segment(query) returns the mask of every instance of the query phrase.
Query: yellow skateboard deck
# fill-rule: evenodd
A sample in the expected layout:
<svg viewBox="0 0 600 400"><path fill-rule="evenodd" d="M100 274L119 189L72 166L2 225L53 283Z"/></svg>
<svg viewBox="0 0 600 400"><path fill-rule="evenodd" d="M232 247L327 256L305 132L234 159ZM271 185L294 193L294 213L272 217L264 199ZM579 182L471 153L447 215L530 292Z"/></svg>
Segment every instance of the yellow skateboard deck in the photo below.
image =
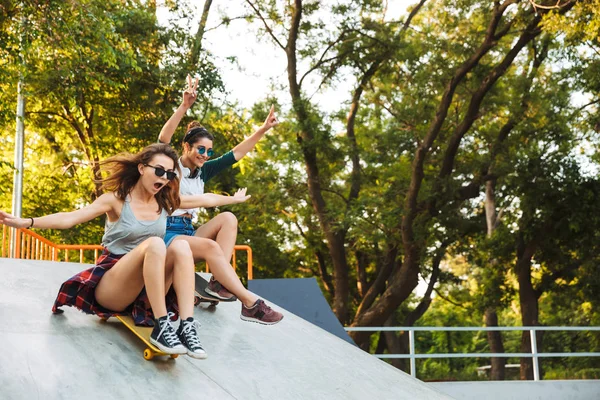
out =
<svg viewBox="0 0 600 400"><path fill-rule="evenodd" d="M150 337L153 327L148 327L136 326L133 320L130 316L118 316L117 314L116 318L120 321L139 338L148 346L144 351L143 355L145 360L150 360L157 356L169 356L174 359L178 357L178 354L171 354L165 353L158 349L157 347L150 343Z"/></svg>

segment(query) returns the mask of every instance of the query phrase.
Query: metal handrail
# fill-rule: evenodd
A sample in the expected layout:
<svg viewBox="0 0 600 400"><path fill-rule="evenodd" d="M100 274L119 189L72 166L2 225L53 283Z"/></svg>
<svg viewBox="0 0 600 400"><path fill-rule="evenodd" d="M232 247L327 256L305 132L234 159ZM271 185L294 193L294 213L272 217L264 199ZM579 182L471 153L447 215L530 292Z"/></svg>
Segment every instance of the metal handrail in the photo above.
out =
<svg viewBox="0 0 600 400"><path fill-rule="evenodd" d="M411 376L416 377L416 359L461 358L474 358L489 357L506 358L513 357L526 358L533 358L533 369L534 381L539 381L540 379L538 358L549 357L600 357L600 352L582 352L538 353L537 348L536 331L600 331L600 326L586 327L533 326L513 327L406 327L398 326L396 327L345 327L346 332L383 332L381 331L405 332L409 332L409 354L374 354L375 357L382 359L410 359L410 370ZM414 334L418 331L426 331L430 332L441 331L447 332L458 331L530 331L531 353L446 353L416 354L415 349L415 341Z"/></svg>
<svg viewBox="0 0 600 400"><path fill-rule="evenodd" d="M10 249L14 247L14 258L25 259L60 261L60 251L64 251L64 261L69 262L69 251L79 251L79 262L84 263L84 251L89 250L94 250L94 263L98 259L99 251L103 251L103 246L99 245L65 245L57 244L26 228L17 229L8 227L3 225L1 253L1 257L8 257L10 253ZM14 240L14 246L11 246L12 240Z"/></svg>
<svg viewBox="0 0 600 400"><path fill-rule="evenodd" d="M79 262L84 263L84 251L94 250L94 264L99 256L99 252L103 251L104 247L100 245L65 245L57 244L26 228L16 229L2 225L2 241L0 249L1 257L9 257L11 246L11 239L15 237L14 249L15 251L14 258L55 261L61 261L59 252L64 250L64 261L69 263L69 251L79 251ZM247 255L247 275L249 280L253 279L253 270L252 249L246 245L235 245L232 262L233 269L237 269L236 251L246 251ZM207 262L206 270L208 273L209 269Z"/></svg>

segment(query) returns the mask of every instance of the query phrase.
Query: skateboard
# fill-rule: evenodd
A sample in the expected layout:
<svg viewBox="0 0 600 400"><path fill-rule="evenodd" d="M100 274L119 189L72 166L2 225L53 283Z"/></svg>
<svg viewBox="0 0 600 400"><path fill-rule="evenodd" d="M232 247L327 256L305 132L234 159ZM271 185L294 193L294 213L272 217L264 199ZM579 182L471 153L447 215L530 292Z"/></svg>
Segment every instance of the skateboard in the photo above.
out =
<svg viewBox="0 0 600 400"><path fill-rule="evenodd" d="M144 351L143 355L144 359L149 360L153 359L156 356L169 356L174 359L178 357L178 354L168 354L163 352L156 347L150 343L150 336L153 328L151 327L136 326L133 320L130 316L121 316L117 315L116 318L120 321L139 338L145 343L147 347Z"/></svg>
<svg viewBox="0 0 600 400"><path fill-rule="evenodd" d="M194 305L198 305L203 302L210 303L210 306L215 307L220 301L227 302L232 302L237 300L236 298L229 300L223 300L209 294L205 290L208 285L208 281L204 278L198 273L195 273L195 294Z"/></svg>

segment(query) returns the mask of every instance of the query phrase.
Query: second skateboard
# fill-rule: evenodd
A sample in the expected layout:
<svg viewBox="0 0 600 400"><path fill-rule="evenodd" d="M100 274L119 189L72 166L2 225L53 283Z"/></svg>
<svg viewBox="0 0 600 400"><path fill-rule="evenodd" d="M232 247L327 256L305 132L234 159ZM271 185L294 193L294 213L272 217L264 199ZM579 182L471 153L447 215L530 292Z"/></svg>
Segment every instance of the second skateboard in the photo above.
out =
<svg viewBox="0 0 600 400"><path fill-rule="evenodd" d="M210 294L205 291L208 286L208 281L204 278L197 272L195 275L195 297L194 304L198 305L203 302L210 303L210 306L216 306L220 301L227 302L232 302L237 300L235 297L227 300L221 299Z"/></svg>

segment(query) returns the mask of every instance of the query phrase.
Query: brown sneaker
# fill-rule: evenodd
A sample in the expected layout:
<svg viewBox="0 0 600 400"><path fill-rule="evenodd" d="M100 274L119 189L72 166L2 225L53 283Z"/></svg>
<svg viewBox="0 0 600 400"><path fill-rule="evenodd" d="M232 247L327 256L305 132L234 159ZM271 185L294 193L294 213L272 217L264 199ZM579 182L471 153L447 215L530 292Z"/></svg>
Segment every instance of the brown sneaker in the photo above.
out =
<svg viewBox="0 0 600 400"><path fill-rule="evenodd" d="M212 296L213 296L225 301L233 301L237 299L235 295L230 292L217 281L212 277L211 278L205 290L205 292Z"/></svg>
<svg viewBox="0 0 600 400"><path fill-rule="evenodd" d="M249 308L242 304L242 311L240 317L242 320L254 322L267 325L272 325L277 323L283 319L283 315L269 307L262 299L258 299L254 305Z"/></svg>

